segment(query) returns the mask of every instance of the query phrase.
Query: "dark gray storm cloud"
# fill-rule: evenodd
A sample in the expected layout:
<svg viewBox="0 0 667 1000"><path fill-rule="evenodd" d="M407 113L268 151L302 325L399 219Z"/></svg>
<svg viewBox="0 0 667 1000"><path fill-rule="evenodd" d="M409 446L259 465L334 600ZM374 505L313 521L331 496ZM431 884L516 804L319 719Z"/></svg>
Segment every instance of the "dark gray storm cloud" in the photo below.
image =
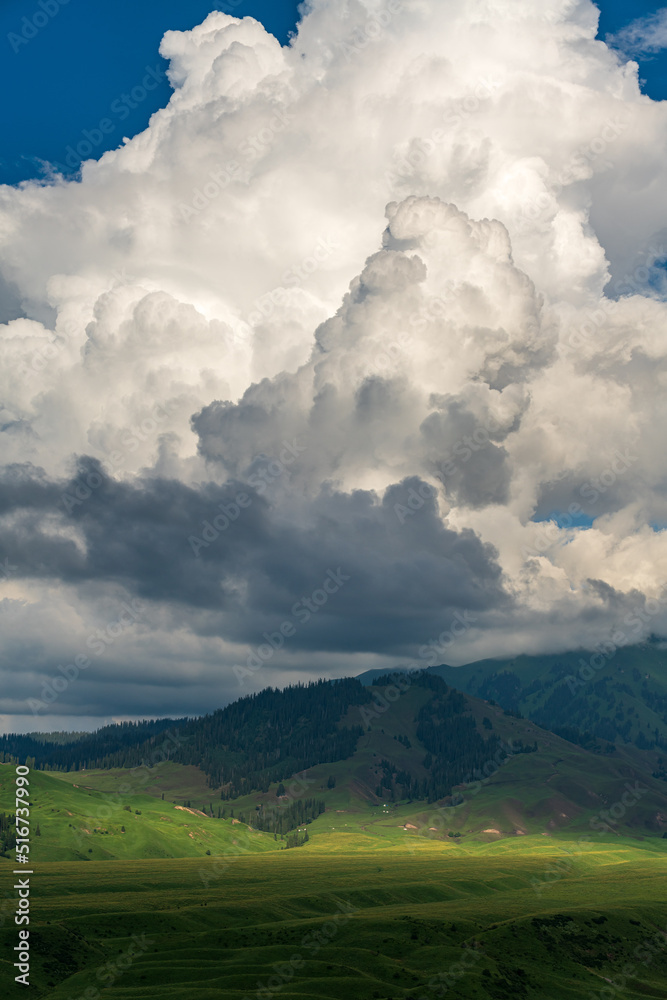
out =
<svg viewBox="0 0 667 1000"><path fill-rule="evenodd" d="M433 489L416 476L389 487L381 498L369 489L346 493L325 485L312 499L285 488L272 501L246 482L208 483L196 489L175 480L151 478L132 483L113 481L97 461L85 457L70 481L51 482L35 468L10 468L0 482L0 548L16 566L16 578L55 579L78 587L97 582L116 584L141 598L219 613L215 630L227 640L251 643L265 630L295 615L294 606L311 596L330 572L343 583L308 628L298 631L293 647L347 650L406 651L456 609L482 612L508 604L494 550L468 530L457 532L443 527Z"/></svg>

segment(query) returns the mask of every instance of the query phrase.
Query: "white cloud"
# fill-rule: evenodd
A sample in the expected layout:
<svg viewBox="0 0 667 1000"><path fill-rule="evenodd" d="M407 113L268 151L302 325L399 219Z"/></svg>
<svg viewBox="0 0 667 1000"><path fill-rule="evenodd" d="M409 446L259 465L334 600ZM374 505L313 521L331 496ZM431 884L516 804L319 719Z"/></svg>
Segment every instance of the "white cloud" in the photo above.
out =
<svg viewBox="0 0 667 1000"><path fill-rule="evenodd" d="M608 41L628 55L642 55L656 53L667 47L667 8L664 7L652 14L638 18L626 26L617 33L609 37Z"/></svg>
<svg viewBox="0 0 667 1000"><path fill-rule="evenodd" d="M589 644L612 631L625 608L661 595L667 571L665 541L667 464L662 443L667 356L661 261L667 256L666 110L640 93L635 68L596 39L597 10L588 0L482 0L458 5L426 0L339 4L315 0L290 48L281 48L256 21L215 13L191 32L168 32L162 43L175 93L144 133L83 167L81 182L0 188L0 266L14 318L0 327L3 456L7 464L31 465L3 479L3 525L25 544L5 553L19 568L0 587L28 602L21 613L25 628L60 636L64 656L68 632L44 617L49 607L76 609L83 635L118 589L150 597L152 611L132 656L147 690L159 682L163 651L177 637L182 674L209 704L216 681L294 597L337 551L366 560L365 631L348 596L266 670L284 676L295 666L345 671L372 655L371 636L400 603L400 576L415 589L421 571L446 620L455 597L446 582L456 576L483 594L476 623L460 640L450 659ZM232 529L197 562L189 544L228 477L244 483L294 439L304 451L251 508L253 519ZM411 655L437 625L438 608L406 599L406 628L376 641L389 662ZM61 500L78 455L102 463L105 483L69 515ZM548 534L532 521L574 506L582 513ZM430 484L429 500L400 519L394 513L421 484ZM67 709L94 715L96 684ZM47 663L25 645L26 670L46 677ZM99 672L100 685L124 673L116 660ZM109 710L128 710L118 697Z"/></svg>

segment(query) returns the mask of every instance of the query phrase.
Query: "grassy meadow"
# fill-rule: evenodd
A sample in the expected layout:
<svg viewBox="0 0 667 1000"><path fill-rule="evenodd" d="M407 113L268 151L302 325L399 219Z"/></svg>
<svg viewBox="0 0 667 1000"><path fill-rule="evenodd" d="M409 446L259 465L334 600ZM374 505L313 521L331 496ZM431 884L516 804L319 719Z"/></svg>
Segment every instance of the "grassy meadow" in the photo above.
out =
<svg viewBox="0 0 667 1000"><path fill-rule="evenodd" d="M582 1000L597 995L625 970L624 998L664 997L667 968L665 943L667 855L658 841L640 847L626 840L594 845L584 851L567 842L547 843L540 836L464 847L419 840L418 847L333 853L314 841L296 850L221 858L43 863L35 874L31 925L34 995L59 1000L158 1000L270 998L277 995L287 1000L434 998L538 997L544 1000ZM16 930L6 921L2 932L10 944Z"/></svg>

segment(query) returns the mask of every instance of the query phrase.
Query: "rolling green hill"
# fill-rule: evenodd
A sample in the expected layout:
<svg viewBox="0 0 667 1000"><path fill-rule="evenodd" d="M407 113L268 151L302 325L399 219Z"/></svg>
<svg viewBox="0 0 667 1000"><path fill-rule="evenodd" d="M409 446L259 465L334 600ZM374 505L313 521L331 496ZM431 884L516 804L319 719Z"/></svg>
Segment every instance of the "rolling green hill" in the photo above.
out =
<svg viewBox="0 0 667 1000"><path fill-rule="evenodd" d="M115 790L104 792L85 784L83 774L70 773L80 782L63 781L59 775L33 770L30 781L32 837L31 857L34 862L64 860L97 861L112 859L165 858L206 856L207 852L218 855L237 845L250 852L278 849L272 835L249 829L231 819L214 821L196 808L191 809L144 794L131 772L119 775L115 782ZM0 764L0 811L11 812L14 789L12 767ZM38 825L39 837L34 833Z"/></svg>

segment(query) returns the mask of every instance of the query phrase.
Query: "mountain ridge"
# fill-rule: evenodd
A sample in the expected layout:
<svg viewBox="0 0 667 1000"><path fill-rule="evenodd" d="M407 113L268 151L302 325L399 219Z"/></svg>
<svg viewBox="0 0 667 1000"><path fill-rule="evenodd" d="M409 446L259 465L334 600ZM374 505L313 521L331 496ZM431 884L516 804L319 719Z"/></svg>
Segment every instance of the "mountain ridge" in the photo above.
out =
<svg viewBox="0 0 667 1000"><path fill-rule="evenodd" d="M161 850L179 851L174 826L164 826L175 807L185 819L186 853L205 852L207 824L226 819L258 834L292 838L287 846L300 846L311 837L338 850L346 843L392 842L396 836L464 842L530 835L660 838L667 832L667 784L655 774L659 754L629 744L582 747L493 702L459 692L428 670L411 676L386 674L365 689L357 680L341 685L331 681L239 700L236 710L223 709L195 721L195 732L162 730L141 746L123 749L126 765L97 768L52 769L46 757L63 749L45 742L41 762L55 816L70 814L71 820L58 826L58 849L71 840L68 857L81 858L82 838L97 837L96 852L119 850L119 832L125 813L118 812L125 801L144 814L143 827L157 809L153 839ZM329 719L316 759L300 770L302 760L286 755L275 757L283 729L263 741L266 718L282 719L288 749L311 731L302 710L312 701L321 711L310 723ZM237 720L241 711L253 718L232 749L207 745L211 731L224 731L220 719ZM80 820L100 797L109 801L117 823ZM203 768L202 742L214 768ZM153 849L145 837L137 841L145 851ZM322 696L333 691L335 698L324 704ZM37 849L48 848L41 837Z"/></svg>
<svg viewBox="0 0 667 1000"><path fill-rule="evenodd" d="M486 700L496 701L505 709L523 714L542 727L556 732L582 745L591 745L597 741L632 743L641 749L667 751L667 652L653 642L616 650L609 656L598 650L579 650L556 654L522 655L506 658L489 658L455 667L443 663L425 668L427 673L436 675L465 693ZM356 678L368 687L382 673L374 670L365 672ZM409 673L409 667L396 672Z"/></svg>

